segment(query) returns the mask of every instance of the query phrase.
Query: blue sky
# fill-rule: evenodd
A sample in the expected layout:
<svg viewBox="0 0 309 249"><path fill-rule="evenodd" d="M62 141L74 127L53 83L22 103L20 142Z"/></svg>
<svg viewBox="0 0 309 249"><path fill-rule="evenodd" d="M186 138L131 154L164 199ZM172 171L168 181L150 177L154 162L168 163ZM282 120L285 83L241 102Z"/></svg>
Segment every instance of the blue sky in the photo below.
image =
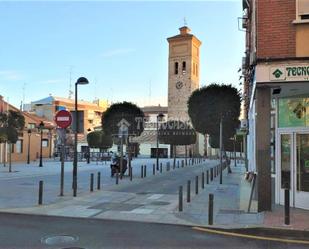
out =
<svg viewBox="0 0 309 249"><path fill-rule="evenodd" d="M141 1L110 2L102 1L59 1L49 2L35 1L31 2L0 1L1 14L0 19L0 94L18 107L24 96L26 102L34 101L46 97L50 94L55 96L68 97L69 93L70 71L72 79L72 90L74 90L74 83L79 76L86 76L91 84L79 88L80 99L89 100L96 98L107 99L114 102L126 100L134 102L140 105L156 104L167 105L167 78L168 45L166 38L178 34L178 28L184 25L184 16L188 25L196 36L202 41L201 52L201 86L214 82L231 83L238 87L239 77L238 69L241 65L241 60L244 50L244 32L239 31L237 19L242 13L241 5L240 1L198 1L194 2L184 1L163 1L159 2Z"/></svg>

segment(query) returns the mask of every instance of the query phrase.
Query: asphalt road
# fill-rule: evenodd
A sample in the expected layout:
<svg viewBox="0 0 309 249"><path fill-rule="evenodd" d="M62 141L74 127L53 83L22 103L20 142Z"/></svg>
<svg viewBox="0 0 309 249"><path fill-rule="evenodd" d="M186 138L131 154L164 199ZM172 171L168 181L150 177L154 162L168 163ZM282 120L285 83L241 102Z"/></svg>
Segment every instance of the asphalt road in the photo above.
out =
<svg viewBox="0 0 309 249"><path fill-rule="evenodd" d="M308 248L308 245L289 244L285 243L233 237L207 233L208 232L197 231L187 226L170 225L146 223L122 221L68 218L56 217L5 214L4 214L0 214L0 249L37 249L41 248L58 249L76 249L80 248L95 249L101 249L110 248L114 249L163 248L176 248L191 249L204 248L214 249L218 248L239 249L281 249L292 248L303 249ZM62 243L58 241L43 240L47 238L60 235L66 235L75 237L78 241L66 243ZM57 244L45 244L41 241L46 241L51 243L55 242Z"/></svg>

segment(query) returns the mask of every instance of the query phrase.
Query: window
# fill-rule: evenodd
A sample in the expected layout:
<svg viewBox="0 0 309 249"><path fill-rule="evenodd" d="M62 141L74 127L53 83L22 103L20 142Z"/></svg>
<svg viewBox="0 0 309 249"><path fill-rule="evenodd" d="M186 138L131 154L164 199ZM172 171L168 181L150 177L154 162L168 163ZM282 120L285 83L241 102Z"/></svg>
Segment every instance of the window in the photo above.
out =
<svg viewBox="0 0 309 249"><path fill-rule="evenodd" d="M184 60L182 63L182 73L185 74L186 72L186 63Z"/></svg>
<svg viewBox="0 0 309 249"><path fill-rule="evenodd" d="M193 75L195 75L195 63L193 63Z"/></svg>
<svg viewBox="0 0 309 249"><path fill-rule="evenodd" d="M28 123L28 129L35 129L36 128L36 124L34 123Z"/></svg>
<svg viewBox="0 0 309 249"><path fill-rule="evenodd" d="M309 1L307 0L297 0L297 20L309 20Z"/></svg>
<svg viewBox="0 0 309 249"><path fill-rule="evenodd" d="M48 139L42 139L42 147L48 147L49 141Z"/></svg>
<svg viewBox="0 0 309 249"><path fill-rule="evenodd" d="M175 66L174 71L175 74L178 74L178 62L175 62Z"/></svg>
<svg viewBox="0 0 309 249"><path fill-rule="evenodd" d="M23 140L17 140L15 147L16 145L16 153L23 153Z"/></svg>

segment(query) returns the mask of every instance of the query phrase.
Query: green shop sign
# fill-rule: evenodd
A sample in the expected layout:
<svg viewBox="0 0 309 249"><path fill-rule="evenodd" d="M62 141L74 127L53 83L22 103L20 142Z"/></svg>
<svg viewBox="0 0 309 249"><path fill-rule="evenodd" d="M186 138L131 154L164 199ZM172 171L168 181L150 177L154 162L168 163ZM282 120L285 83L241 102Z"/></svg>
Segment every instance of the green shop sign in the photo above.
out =
<svg viewBox="0 0 309 249"><path fill-rule="evenodd" d="M286 66L270 67L270 80L273 81L309 81L309 65L298 65L296 66L290 65Z"/></svg>

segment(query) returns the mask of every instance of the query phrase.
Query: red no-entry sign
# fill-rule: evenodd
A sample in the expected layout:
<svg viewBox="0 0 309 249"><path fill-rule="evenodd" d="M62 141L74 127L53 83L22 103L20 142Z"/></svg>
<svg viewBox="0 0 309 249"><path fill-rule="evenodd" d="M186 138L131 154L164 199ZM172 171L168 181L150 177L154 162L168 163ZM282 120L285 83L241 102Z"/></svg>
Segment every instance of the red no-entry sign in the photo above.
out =
<svg viewBox="0 0 309 249"><path fill-rule="evenodd" d="M70 113L71 112L69 112L65 110L62 110L58 112L57 113L55 116L55 121L57 125L61 128L66 128L71 125L72 121L72 117Z"/></svg>

